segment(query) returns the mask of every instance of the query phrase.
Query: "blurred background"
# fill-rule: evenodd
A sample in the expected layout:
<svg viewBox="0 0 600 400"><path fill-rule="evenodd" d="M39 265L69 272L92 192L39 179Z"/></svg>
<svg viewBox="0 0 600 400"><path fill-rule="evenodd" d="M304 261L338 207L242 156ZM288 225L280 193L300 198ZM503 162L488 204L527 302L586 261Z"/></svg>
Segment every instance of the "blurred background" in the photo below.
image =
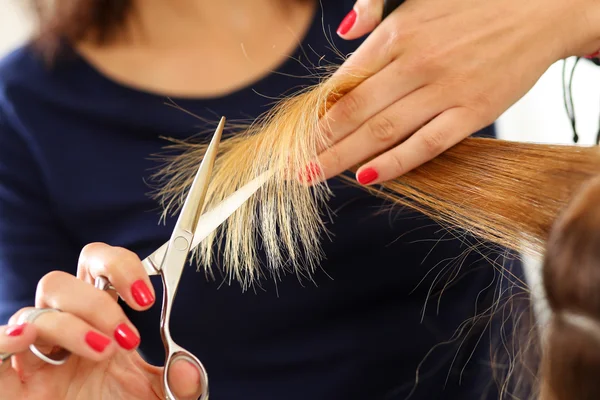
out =
<svg viewBox="0 0 600 400"><path fill-rule="evenodd" d="M522 141L553 143L572 143L573 134L570 121L564 105L562 72L563 60L550 67L528 94L501 116L498 122L499 134L501 138ZM572 89L575 113L581 145L593 144L600 126L600 68L585 59L578 64L574 77ZM0 57L25 41L33 29L33 23L27 12L25 0L0 0ZM530 286L535 289L540 287L538 274L539 260L527 259ZM567 61L569 73L575 60L571 59ZM539 302L540 311L543 312L543 301ZM542 296L538 289L538 296Z"/></svg>

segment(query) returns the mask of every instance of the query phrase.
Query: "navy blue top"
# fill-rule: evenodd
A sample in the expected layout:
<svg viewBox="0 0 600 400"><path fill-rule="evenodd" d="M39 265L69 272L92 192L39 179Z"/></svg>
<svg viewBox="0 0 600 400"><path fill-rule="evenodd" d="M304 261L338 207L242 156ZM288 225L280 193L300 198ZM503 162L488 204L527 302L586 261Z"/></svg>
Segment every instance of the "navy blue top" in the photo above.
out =
<svg viewBox="0 0 600 400"><path fill-rule="evenodd" d="M334 179L331 184L335 193L330 205L337 213L330 227L334 239L323 242L326 257L312 282L287 274L277 282L266 277L258 290L243 293L238 284L209 279L191 267L185 270L172 319L172 332L175 340L198 356L208 369L213 397L219 400L267 400L404 399L413 389L417 367L421 361L419 381L410 399L497 399L489 368L490 336L484 329L487 320L456 333L461 324L489 307L502 282L491 263L499 260L490 249L482 256L425 217L407 210L390 209L384 202ZM28 45L6 56L0 63L0 322L4 323L18 308L33 304L37 281L49 271L61 269L75 274L79 250L87 243L98 241L129 248L143 258L168 239L174 220L160 225L158 204L149 198L147 180L158 164L150 158L167 144L160 136L185 138L207 127L195 117L166 105L166 98L112 82L75 54L48 68ZM215 122L222 114L230 120L254 118L272 106L272 99L310 82L301 63L289 59L274 73L228 96L206 99L174 99L184 109ZM301 46L310 50L293 55L304 64L318 64L321 55L331 62L338 62L323 34L322 16L327 32L333 32L353 3L349 1L330 1L319 11ZM141 351L151 364L162 365L164 354L159 329L160 300L149 312L127 312L142 334ZM345 54L355 50L359 42L346 42L334 37L334 44ZM159 299L162 292L159 280L153 280Z"/></svg>

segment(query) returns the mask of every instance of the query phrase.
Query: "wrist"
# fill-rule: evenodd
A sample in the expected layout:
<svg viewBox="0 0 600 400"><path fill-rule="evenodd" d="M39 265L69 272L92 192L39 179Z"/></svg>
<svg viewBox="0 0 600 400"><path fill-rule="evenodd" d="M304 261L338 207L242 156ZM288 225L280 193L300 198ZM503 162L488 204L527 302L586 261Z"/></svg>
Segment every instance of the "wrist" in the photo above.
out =
<svg viewBox="0 0 600 400"><path fill-rule="evenodd" d="M600 55L600 0L578 0L573 2L571 15L573 15L571 33L565 31L566 35L565 53L562 58L573 56L596 57ZM561 0L569 4L573 0Z"/></svg>

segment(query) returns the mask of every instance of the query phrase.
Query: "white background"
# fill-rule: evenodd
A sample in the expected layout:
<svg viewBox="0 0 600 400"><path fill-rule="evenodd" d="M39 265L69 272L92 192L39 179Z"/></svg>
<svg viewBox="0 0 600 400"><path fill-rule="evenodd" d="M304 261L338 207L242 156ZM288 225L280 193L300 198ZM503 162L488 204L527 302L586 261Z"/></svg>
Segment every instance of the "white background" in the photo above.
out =
<svg viewBox="0 0 600 400"><path fill-rule="evenodd" d="M570 143L572 136L569 120L564 108L561 76L562 72L562 62L558 62L545 73L531 91L504 114L498 121L499 137L512 140L554 143ZM573 88L575 107L581 144L592 144L599 126L600 108L600 68L586 61L579 64L575 76ZM32 24L21 4L27 3L23 0L0 0L0 57L26 39L30 32ZM538 287L539 277L537 273L539 264L536 259L527 262L530 283L533 288Z"/></svg>

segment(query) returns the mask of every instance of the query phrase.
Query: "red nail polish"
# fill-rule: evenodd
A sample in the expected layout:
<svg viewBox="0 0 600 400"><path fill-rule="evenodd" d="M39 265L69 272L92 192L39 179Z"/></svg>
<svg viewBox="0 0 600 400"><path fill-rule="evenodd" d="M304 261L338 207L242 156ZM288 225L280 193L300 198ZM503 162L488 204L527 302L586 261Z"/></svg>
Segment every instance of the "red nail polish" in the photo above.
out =
<svg viewBox="0 0 600 400"><path fill-rule="evenodd" d="M355 23L357 15L356 11L353 9L346 15L339 26L337 30L338 35L344 35L349 32L349 31Z"/></svg>
<svg viewBox="0 0 600 400"><path fill-rule="evenodd" d="M376 179L378 178L378 174L376 170L372 168L365 168L365 169L359 172L357 176L357 179L360 184L365 185L372 182Z"/></svg>
<svg viewBox="0 0 600 400"><path fill-rule="evenodd" d="M143 280L138 280L132 284L131 288L131 292L137 304L143 307L145 307L153 303L154 299L152 293L146 284Z"/></svg>
<svg viewBox="0 0 600 400"><path fill-rule="evenodd" d="M596 51L596 52L585 56L585 58L590 59L595 58L599 56L600 56L600 50L598 51Z"/></svg>
<svg viewBox="0 0 600 400"><path fill-rule="evenodd" d="M319 166L316 163L310 162L304 169L300 176L300 180L307 183L310 183L321 175L321 171Z"/></svg>
<svg viewBox="0 0 600 400"><path fill-rule="evenodd" d="M110 344L111 340L103 335L100 334L93 331L89 331L86 335L85 338L86 343L93 349L98 352L103 352L108 345Z"/></svg>
<svg viewBox="0 0 600 400"><path fill-rule="evenodd" d="M127 350L131 350L137 347L140 343L140 339L133 331L129 326L123 323L116 327L114 334L115 339L119 345L123 348Z"/></svg>
<svg viewBox="0 0 600 400"><path fill-rule="evenodd" d="M25 327L25 323L20 325L10 326L6 329L5 333L7 336L14 337L20 336L23 332Z"/></svg>

